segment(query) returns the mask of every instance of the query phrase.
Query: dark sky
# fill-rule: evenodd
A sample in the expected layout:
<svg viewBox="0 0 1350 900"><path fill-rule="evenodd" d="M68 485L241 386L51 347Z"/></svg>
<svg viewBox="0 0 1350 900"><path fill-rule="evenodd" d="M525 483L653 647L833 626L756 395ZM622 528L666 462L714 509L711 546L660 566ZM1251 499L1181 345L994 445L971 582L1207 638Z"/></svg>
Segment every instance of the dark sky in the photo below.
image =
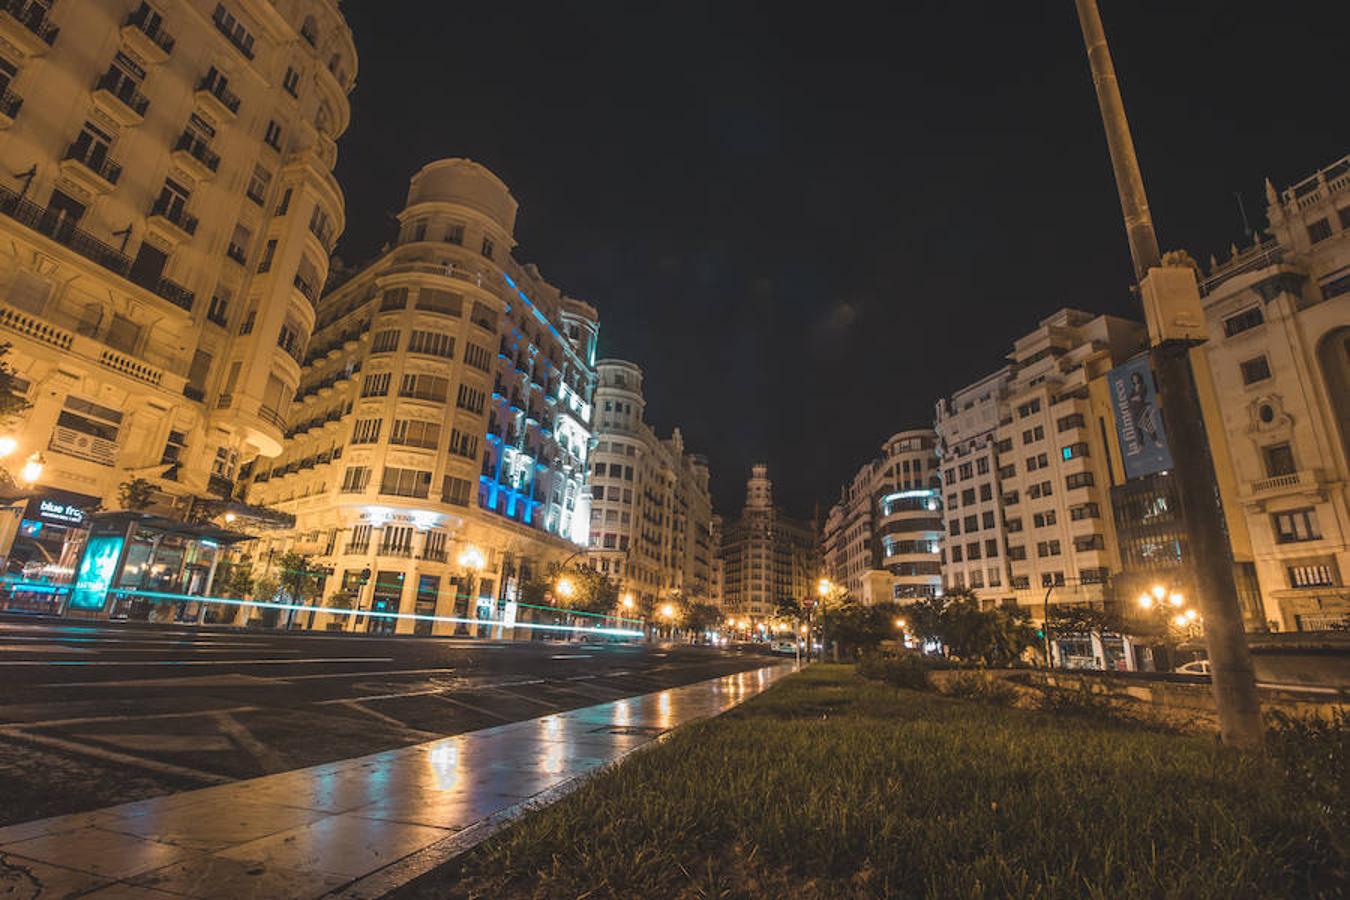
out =
<svg viewBox="0 0 1350 900"><path fill-rule="evenodd" d="M710 456L718 511L738 512L750 463L768 461L779 501L803 516L835 499L838 487L896 430L931 423L934 399L998 367L1014 338L1063 305L1133 316L1128 252L1072 0L745 2L448 3L438 0L344 3L361 56L352 127L341 142L338 176L348 193L348 226L338 251L348 261L367 259L391 234L411 174L430 159L465 155L503 177L520 203L517 257L602 313L601 353L637 361L647 374L648 419L664 434L679 424L689 447ZM1229 0L1101 0L1164 250L1186 246L1203 262L1243 235L1235 194L1240 190L1255 225L1264 223L1263 177L1283 187L1350 151L1344 94L1350 5L1336 0L1247 3Z"/></svg>

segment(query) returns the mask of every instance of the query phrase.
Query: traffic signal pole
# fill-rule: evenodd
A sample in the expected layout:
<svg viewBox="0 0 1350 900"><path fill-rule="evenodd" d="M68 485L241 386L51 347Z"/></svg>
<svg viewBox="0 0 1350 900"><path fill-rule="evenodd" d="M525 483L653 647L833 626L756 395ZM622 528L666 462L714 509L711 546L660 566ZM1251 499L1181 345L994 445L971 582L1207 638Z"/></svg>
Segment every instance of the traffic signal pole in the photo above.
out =
<svg viewBox="0 0 1350 900"><path fill-rule="evenodd" d="M1222 738L1226 744L1243 749L1259 749L1262 743L1262 723L1253 670L1238 600L1233 565L1214 464L1206 433L1190 352L1205 339L1203 312L1193 269L1163 265L1129 126L1096 0L1075 0L1112 163L1140 296L1143 301L1151 344L1150 359L1174 465L1173 470L1181 501L1211 665L1211 678Z"/></svg>

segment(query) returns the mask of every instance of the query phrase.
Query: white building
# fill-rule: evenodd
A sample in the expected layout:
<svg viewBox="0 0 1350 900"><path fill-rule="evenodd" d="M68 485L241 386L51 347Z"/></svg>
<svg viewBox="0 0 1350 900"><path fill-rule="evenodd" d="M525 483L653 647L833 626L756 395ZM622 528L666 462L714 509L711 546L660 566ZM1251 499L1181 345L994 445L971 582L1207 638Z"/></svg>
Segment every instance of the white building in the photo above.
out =
<svg viewBox="0 0 1350 900"><path fill-rule="evenodd" d="M1227 433L1241 508L1248 524L1267 621L1281 630L1320 630L1350 618L1350 590L1345 579L1350 567L1350 181L1349 155L1279 193L1267 183L1269 236L1213 268L1201 285L1210 337L1206 347Z"/></svg>

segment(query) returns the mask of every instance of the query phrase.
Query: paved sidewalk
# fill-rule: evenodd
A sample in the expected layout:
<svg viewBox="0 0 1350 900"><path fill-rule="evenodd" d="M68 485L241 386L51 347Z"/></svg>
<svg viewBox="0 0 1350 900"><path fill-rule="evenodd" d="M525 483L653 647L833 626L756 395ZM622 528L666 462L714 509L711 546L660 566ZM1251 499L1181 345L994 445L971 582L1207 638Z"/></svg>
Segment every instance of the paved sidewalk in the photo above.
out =
<svg viewBox="0 0 1350 900"><path fill-rule="evenodd" d="M792 669L790 664L777 664L712 680L459 735L373 755L77 814L0 828L0 897L87 897L306 898L334 894L375 897L465 849L531 803L557 799L588 774L682 724L718 714L759 693Z"/></svg>

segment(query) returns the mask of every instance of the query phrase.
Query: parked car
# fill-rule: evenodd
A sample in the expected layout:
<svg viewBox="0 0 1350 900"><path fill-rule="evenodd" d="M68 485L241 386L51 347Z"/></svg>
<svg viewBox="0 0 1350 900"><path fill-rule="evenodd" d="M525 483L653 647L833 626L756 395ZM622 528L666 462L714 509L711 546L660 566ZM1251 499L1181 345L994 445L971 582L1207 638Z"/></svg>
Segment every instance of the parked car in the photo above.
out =
<svg viewBox="0 0 1350 900"><path fill-rule="evenodd" d="M791 655L795 656L798 652L798 642L794 639L775 639L772 643L771 649L774 654Z"/></svg>
<svg viewBox="0 0 1350 900"><path fill-rule="evenodd" d="M1194 660L1181 665L1173 671L1178 674L1198 675L1209 676L1211 673L1210 662L1207 660Z"/></svg>

